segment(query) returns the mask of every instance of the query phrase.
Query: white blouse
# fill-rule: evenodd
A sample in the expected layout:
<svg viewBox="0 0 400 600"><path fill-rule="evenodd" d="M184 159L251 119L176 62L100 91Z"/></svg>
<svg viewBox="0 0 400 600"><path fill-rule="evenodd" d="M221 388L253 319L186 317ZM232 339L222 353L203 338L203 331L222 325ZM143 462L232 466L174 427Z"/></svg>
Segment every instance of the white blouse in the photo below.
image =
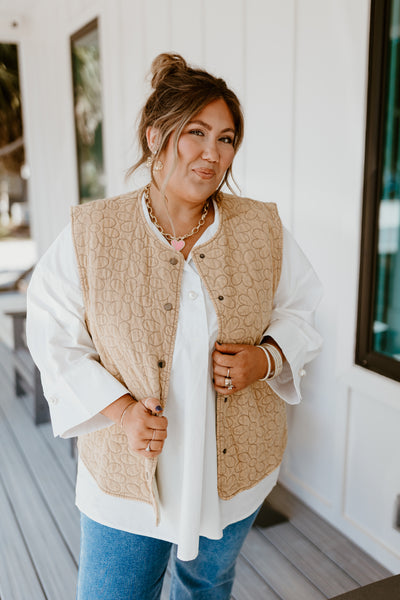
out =
<svg viewBox="0 0 400 600"><path fill-rule="evenodd" d="M180 299L179 320L175 343L169 390L164 414L168 419L168 436L159 459L156 473L160 507L160 524L156 526L153 508L145 503L112 496L101 490L82 462L78 459L76 502L79 509L93 520L114 528L172 542L178 545L178 559L192 561L198 554L199 535L219 540L225 527L252 514L274 487L279 473L279 468L253 487L224 502L218 497L215 425L215 391L212 384L212 354L218 331L216 314L211 300L189 254L184 266ZM67 225L39 262L29 285L27 301L27 338L30 351L41 372L44 391L49 403L54 435L66 438L87 433L109 426L112 422L99 412L129 391L100 365L98 355L85 325L85 310L70 225ZM304 364L315 357L321 347L321 338L313 327L313 316L321 295L321 285L310 264L288 231L284 229L282 271L267 332L282 348L287 361L281 375L269 383L272 389L290 405L300 401L300 384ZM215 204L215 219L198 241L196 246L205 242L215 234L219 221L218 208ZM163 242L168 243L150 221L145 203L142 198L142 207L148 221Z"/></svg>

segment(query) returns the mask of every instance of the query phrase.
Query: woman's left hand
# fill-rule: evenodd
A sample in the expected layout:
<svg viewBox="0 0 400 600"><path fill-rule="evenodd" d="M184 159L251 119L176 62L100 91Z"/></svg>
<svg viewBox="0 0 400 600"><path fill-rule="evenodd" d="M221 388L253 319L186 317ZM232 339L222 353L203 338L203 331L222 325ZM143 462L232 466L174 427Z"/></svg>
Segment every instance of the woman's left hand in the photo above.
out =
<svg viewBox="0 0 400 600"><path fill-rule="evenodd" d="M265 376L268 368L268 363L264 351L256 346L243 344L219 344L218 341L215 345L216 350L212 353L213 363L213 372L214 386L216 391L221 394L228 395L245 388ZM225 378L231 378L233 387L231 390L225 384Z"/></svg>

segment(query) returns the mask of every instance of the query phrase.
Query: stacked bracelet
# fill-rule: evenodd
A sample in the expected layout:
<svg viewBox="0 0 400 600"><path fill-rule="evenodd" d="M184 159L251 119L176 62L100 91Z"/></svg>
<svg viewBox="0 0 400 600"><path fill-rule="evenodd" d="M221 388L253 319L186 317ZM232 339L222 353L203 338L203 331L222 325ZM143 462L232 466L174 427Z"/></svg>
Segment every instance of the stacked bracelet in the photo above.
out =
<svg viewBox="0 0 400 600"><path fill-rule="evenodd" d="M282 371L283 367L283 362L281 354L277 348L271 344L267 343L266 344L256 346L263 350L267 358L268 363L268 367L266 375L258 381L264 381L273 379L275 377L279 376ZM274 361L274 368L271 373L271 356Z"/></svg>
<svg viewBox="0 0 400 600"><path fill-rule="evenodd" d="M126 406L121 415L119 424L122 429L123 427L123 420L126 412L131 405L134 404L134 401L132 401Z"/></svg>
<svg viewBox="0 0 400 600"><path fill-rule="evenodd" d="M274 360L275 365L273 377L275 377L279 376L282 371L283 367L283 362L281 354L277 348L271 344L267 343L265 345Z"/></svg>
<svg viewBox="0 0 400 600"><path fill-rule="evenodd" d="M258 380L260 381L265 381L269 379L271 374L271 360L270 355L268 351L264 346L260 345L257 346L257 347L263 350L266 356L268 364L268 367L266 375L262 378Z"/></svg>

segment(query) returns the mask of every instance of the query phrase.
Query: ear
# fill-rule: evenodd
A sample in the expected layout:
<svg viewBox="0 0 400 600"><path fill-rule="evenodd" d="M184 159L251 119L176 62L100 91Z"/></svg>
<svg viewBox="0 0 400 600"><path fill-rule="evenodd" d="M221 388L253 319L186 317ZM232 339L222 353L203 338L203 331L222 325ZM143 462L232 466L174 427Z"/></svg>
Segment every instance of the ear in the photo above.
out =
<svg viewBox="0 0 400 600"><path fill-rule="evenodd" d="M159 129L155 127L149 126L146 130L146 135L147 143L151 153L154 154L157 152L161 135Z"/></svg>

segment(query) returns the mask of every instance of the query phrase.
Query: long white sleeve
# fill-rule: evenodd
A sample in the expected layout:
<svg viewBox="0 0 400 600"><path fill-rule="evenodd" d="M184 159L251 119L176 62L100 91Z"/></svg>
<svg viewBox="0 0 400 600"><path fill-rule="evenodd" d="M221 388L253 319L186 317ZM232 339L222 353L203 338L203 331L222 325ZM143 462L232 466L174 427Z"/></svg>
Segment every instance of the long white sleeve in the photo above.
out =
<svg viewBox="0 0 400 600"><path fill-rule="evenodd" d="M45 395L49 403L54 436L70 437L109 426L112 422L99 411L129 391L99 363L99 358L85 324L85 311L75 254L72 242L71 227L67 226L61 233L39 262L33 274L27 293L27 343L32 356L40 371Z"/></svg>
<svg viewBox="0 0 400 600"><path fill-rule="evenodd" d="M273 308L270 325L264 335L269 335L279 344L286 358L284 368L280 376L269 382L271 388L289 404L295 404L301 401L300 381L305 372L303 368L306 363L311 361L319 352L322 344L322 339L314 327L314 314L322 295L322 286L310 263L290 233L283 227L283 250L281 275L279 285L274 298Z"/></svg>

